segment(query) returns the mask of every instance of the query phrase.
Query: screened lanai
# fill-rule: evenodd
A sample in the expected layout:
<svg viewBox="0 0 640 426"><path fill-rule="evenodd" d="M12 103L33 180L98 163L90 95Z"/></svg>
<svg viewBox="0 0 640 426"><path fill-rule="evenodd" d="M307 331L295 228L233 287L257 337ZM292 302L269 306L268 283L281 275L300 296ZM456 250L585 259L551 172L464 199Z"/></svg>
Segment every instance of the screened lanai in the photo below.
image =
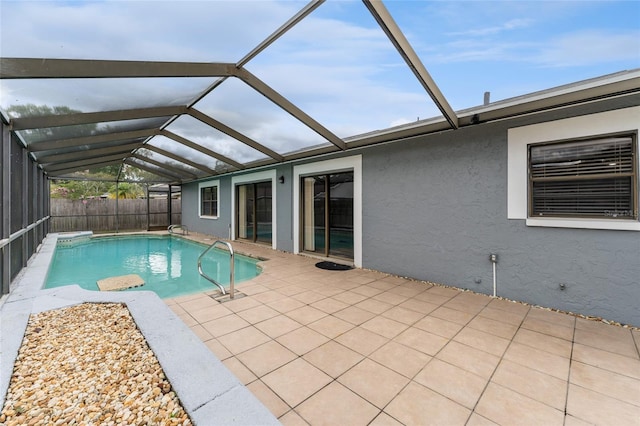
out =
<svg viewBox="0 0 640 426"><path fill-rule="evenodd" d="M638 66L637 41L623 37L619 50L631 45L631 52L598 64L580 62L567 74L556 72L561 52L541 50L539 55L527 29L544 16L526 18L540 7L524 2L515 16L507 17L499 2L327 1L76 2L1 2L0 109L2 117L2 244L15 253L4 261L3 292L8 285L8 268L17 271L47 232L48 181L74 177L78 171L114 165L132 167L148 172L147 181L177 185L210 177L306 158L475 125L504 118L638 90L637 72L618 72ZM634 28L633 13L624 13L619 3L587 7L593 16L601 15L604 8L619 19L618 26ZM572 82L615 72L604 90L602 84L571 86ZM571 20L571 14L561 14L548 10L558 26ZM533 66L539 80L515 84ZM556 85L568 85L561 96L543 90ZM513 97L539 90L539 95L523 101ZM485 64L483 68L467 68L467 60ZM12 243L29 234L30 243ZM502 21L499 25L488 22L490 16ZM594 30L588 25L578 30Z"/></svg>

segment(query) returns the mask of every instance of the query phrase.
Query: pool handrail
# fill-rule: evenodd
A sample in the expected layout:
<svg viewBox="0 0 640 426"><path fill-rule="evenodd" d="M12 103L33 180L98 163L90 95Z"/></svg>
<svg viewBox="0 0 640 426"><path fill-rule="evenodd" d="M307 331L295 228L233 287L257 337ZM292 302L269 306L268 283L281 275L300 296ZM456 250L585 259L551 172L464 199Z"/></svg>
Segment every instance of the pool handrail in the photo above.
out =
<svg viewBox="0 0 640 426"><path fill-rule="evenodd" d="M174 233L174 229L178 228L182 229L182 235L188 235L188 228L186 225L178 224L171 224L173 225L169 225L167 229L168 233L172 234Z"/></svg>
<svg viewBox="0 0 640 426"><path fill-rule="evenodd" d="M229 293L230 299L234 299L234 252L232 247L230 243L225 241L217 240L212 244L199 256L197 264L199 274L203 277L219 287L223 295L227 295L227 292L223 286L212 278L207 275L202 269L201 261L204 255L218 244L222 244L226 246L229 252L230 256L230 280Z"/></svg>

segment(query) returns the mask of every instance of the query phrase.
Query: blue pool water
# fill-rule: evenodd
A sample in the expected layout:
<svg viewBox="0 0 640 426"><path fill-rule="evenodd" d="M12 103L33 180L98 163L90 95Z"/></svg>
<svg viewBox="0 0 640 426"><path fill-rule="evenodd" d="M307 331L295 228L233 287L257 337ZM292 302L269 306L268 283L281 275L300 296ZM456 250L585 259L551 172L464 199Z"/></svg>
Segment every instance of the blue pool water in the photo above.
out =
<svg viewBox="0 0 640 426"><path fill-rule="evenodd" d="M153 291L163 298L169 298L187 294L218 289L213 284L199 275L197 268L197 259L207 246L178 237L164 236L118 236L116 237L97 237L67 246L58 245L48 272L45 288L50 288L73 284L77 284L87 290L98 290L97 281L108 277L132 274L138 274L146 283L142 286L125 291ZM202 267L205 273L220 283L228 287L230 262L228 252L214 248L203 258ZM260 269L256 264L259 260L236 254L234 278L237 283L253 278L260 273Z"/></svg>

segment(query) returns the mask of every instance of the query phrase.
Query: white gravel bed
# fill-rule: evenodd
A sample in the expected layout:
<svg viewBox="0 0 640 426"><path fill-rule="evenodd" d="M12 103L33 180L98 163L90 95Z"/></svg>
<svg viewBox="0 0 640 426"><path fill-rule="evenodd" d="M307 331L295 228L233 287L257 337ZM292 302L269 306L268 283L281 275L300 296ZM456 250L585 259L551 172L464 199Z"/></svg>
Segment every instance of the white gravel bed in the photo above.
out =
<svg viewBox="0 0 640 426"><path fill-rule="evenodd" d="M150 349L124 304L112 303L86 303L31 315L15 364L4 406L0 415L0 423L7 425L192 425L191 421L174 392L154 354Z"/></svg>

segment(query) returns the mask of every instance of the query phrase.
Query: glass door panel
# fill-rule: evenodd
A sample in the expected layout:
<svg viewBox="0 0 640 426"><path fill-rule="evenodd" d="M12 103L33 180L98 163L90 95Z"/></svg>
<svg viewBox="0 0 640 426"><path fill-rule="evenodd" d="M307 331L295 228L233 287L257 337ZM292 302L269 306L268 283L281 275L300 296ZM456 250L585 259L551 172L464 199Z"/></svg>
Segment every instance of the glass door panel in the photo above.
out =
<svg viewBox="0 0 640 426"><path fill-rule="evenodd" d="M329 255L341 257L353 258L353 173L330 174L329 181Z"/></svg>
<svg viewBox="0 0 640 426"><path fill-rule="evenodd" d="M236 186L236 211L237 219L236 232L237 238L249 240L253 242L257 242L272 243L272 182L260 182L240 185Z"/></svg>
<svg viewBox="0 0 640 426"><path fill-rule="evenodd" d="M272 243L272 187L271 182L265 182L261 183L255 184L256 199L256 241L268 243Z"/></svg>

